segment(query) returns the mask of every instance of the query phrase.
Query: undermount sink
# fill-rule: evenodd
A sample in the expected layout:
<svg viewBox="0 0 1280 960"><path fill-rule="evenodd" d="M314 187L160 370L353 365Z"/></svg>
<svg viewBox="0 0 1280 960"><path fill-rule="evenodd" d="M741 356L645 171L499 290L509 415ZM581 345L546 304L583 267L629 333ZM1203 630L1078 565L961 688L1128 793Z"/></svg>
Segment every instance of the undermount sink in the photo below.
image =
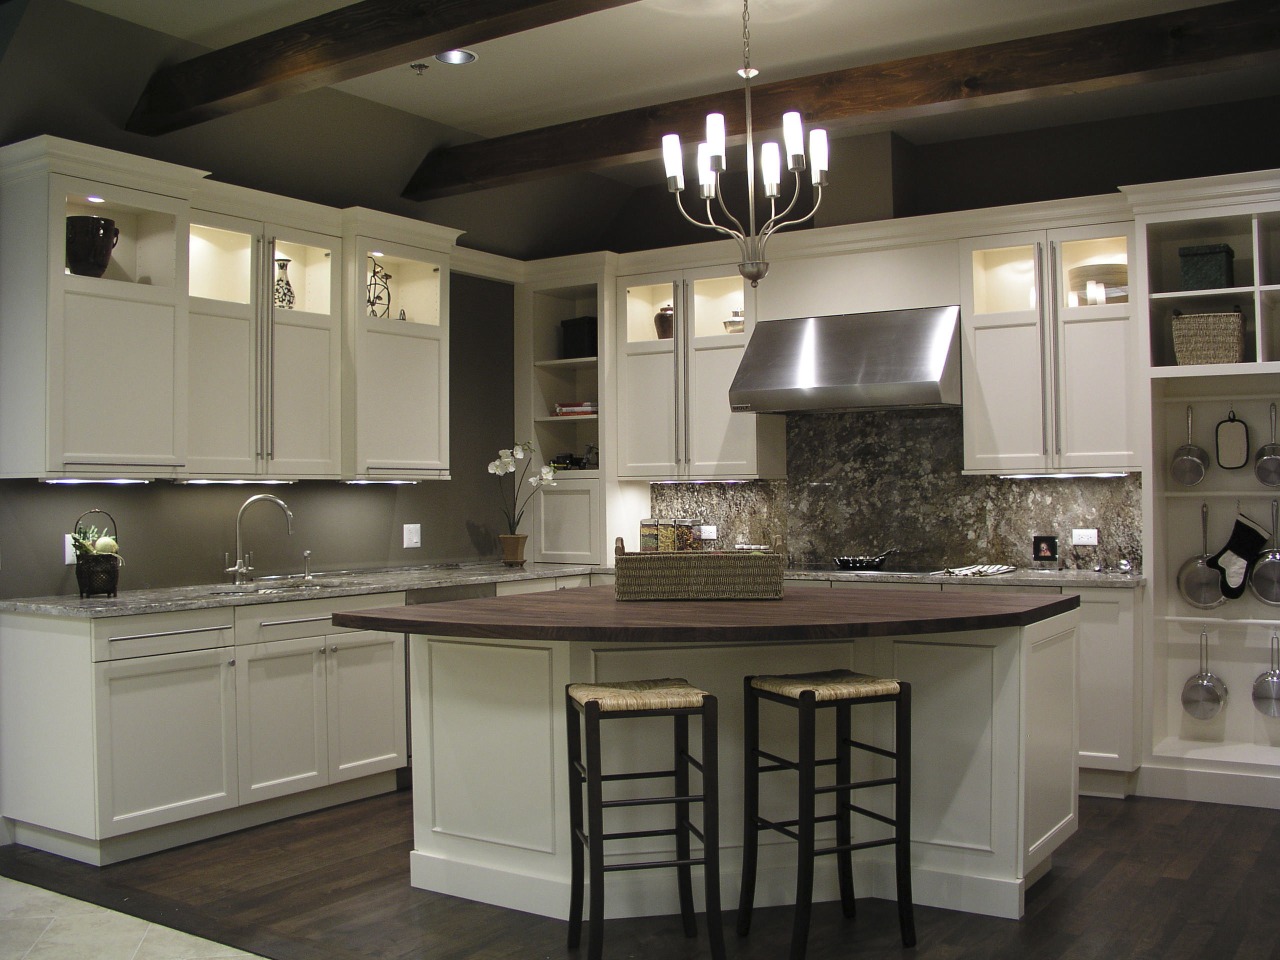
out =
<svg viewBox="0 0 1280 960"><path fill-rule="evenodd" d="M250 595L273 594L346 587L351 585L355 582L349 578L318 576L310 580L299 577L257 581L243 584L215 584L197 588L198 592L213 595Z"/></svg>

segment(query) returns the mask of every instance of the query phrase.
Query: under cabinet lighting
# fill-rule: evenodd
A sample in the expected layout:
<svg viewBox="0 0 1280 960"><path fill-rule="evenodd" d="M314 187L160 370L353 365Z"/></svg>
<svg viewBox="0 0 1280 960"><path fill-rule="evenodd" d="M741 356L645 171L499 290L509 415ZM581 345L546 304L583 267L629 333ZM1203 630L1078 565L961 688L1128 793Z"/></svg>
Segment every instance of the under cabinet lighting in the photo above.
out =
<svg viewBox="0 0 1280 960"><path fill-rule="evenodd" d="M1047 479L1103 478L1118 478L1127 477L1130 473L1125 472L1068 473L1035 473L998 475L998 479L1024 480Z"/></svg>
<svg viewBox="0 0 1280 960"><path fill-rule="evenodd" d="M352 480L342 480L341 483L349 485L416 485L420 481L407 479L354 479Z"/></svg>
<svg viewBox="0 0 1280 960"><path fill-rule="evenodd" d="M88 196L85 198L87 202L97 204L105 203L105 198L98 196Z"/></svg>
<svg viewBox="0 0 1280 960"><path fill-rule="evenodd" d="M176 480L175 482L182 485L287 485L296 483L296 480L274 479L214 479L197 478Z"/></svg>
<svg viewBox="0 0 1280 960"><path fill-rule="evenodd" d="M132 478L43 478L40 482L51 485L75 485L98 484L122 485L146 484L152 482L148 479Z"/></svg>

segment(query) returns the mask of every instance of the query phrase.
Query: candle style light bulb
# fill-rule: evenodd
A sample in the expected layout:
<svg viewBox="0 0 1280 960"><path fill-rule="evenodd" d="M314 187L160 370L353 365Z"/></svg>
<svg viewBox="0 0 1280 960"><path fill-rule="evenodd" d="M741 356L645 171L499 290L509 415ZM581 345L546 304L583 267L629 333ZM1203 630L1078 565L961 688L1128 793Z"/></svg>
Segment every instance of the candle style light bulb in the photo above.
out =
<svg viewBox="0 0 1280 960"><path fill-rule="evenodd" d="M709 150L709 159L712 171L721 172L726 169L726 137L724 116L720 113L709 113L706 119L706 140Z"/></svg>
<svg viewBox="0 0 1280 960"><path fill-rule="evenodd" d="M683 161L681 143L678 134L667 134L662 139L662 147L668 185L670 192L681 192L684 188L684 182Z"/></svg>
<svg viewBox="0 0 1280 960"><path fill-rule="evenodd" d="M781 166L780 148L776 142L769 141L761 144L760 157L760 169L766 197L771 198L777 198L780 194Z"/></svg>
<svg viewBox="0 0 1280 960"><path fill-rule="evenodd" d="M712 165L711 150L710 145L704 142L698 145L697 159L698 175L700 187L700 195L702 199L710 199L716 197L716 177Z"/></svg>
<svg viewBox="0 0 1280 960"><path fill-rule="evenodd" d="M809 154L812 171L812 181L814 185L826 185L829 166L829 148L827 130L820 128L815 128L810 131L809 140Z"/></svg>
<svg viewBox="0 0 1280 960"><path fill-rule="evenodd" d="M800 112L791 111L783 114L783 140L787 156L788 169L793 172L804 168L804 137Z"/></svg>

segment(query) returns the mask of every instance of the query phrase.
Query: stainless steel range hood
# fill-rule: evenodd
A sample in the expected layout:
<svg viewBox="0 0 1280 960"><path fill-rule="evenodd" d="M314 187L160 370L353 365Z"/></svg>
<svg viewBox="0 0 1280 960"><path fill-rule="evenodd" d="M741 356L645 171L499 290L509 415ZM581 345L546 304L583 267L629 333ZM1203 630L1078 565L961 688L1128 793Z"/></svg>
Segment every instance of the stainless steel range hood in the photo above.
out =
<svg viewBox="0 0 1280 960"><path fill-rule="evenodd" d="M755 326L728 394L733 411L767 412L820 411L960 405L959 306L949 306L766 321Z"/></svg>

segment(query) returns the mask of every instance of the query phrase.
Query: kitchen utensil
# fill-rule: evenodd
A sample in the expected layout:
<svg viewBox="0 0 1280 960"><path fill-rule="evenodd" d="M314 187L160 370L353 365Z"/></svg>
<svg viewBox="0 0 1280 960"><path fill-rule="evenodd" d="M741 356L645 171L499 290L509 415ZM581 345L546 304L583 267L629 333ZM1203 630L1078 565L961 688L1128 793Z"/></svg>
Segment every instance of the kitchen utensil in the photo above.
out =
<svg viewBox="0 0 1280 960"><path fill-rule="evenodd" d="M896 551L896 548L892 548L877 556L840 556L833 559L839 569L851 571L868 571L879 570L889 555Z"/></svg>
<svg viewBox="0 0 1280 960"><path fill-rule="evenodd" d="M1207 631L1202 630L1200 641L1200 659L1199 672L1187 680L1182 691L1181 700L1184 710L1192 717L1199 720L1209 720L1217 715L1228 697L1228 690L1224 682L1208 669L1208 642Z"/></svg>
<svg viewBox="0 0 1280 960"><path fill-rule="evenodd" d="M1254 681L1252 696L1255 707L1262 714L1269 717L1280 717L1280 634L1273 630L1270 646L1270 669L1260 674Z"/></svg>
<svg viewBox="0 0 1280 960"><path fill-rule="evenodd" d="M1254 563L1250 576L1250 587L1257 598L1270 605L1280 606L1280 543L1277 543L1277 530L1280 517L1280 501L1272 500L1272 546L1262 553Z"/></svg>
<svg viewBox="0 0 1280 960"><path fill-rule="evenodd" d="M1270 412L1271 439L1269 443L1262 445L1256 453L1254 466L1255 474L1258 480L1267 486L1280 486L1280 444L1276 440L1276 422L1277 412L1275 403L1270 403Z"/></svg>
<svg viewBox="0 0 1280 960"><path fill-rule="evenodd" d="M1187 406L1187 442L1176 450L1173 456L1170 468L1171 477L1179 483L1188 486L1198 484L1204 477L1209 465L1208 453L1192 442L1192 406Z"/></svg>
<svg viewBox="0 0 1280 960"><path fill-rule="evenodd" d="M1196 608L1209 609L1219 606L1227 600L1223 593L1220 572L1209 565L1207 543L1208 505L1204 503L1201 510L1202 520L1202 555L1190 558L1180 568L1177 579L1179 592L1185 601Z"/></svg>
<svg viewBox="0 0 1280 960"><path fill-rule="evenodd" d="M1235 417L1234 408L1230 408L1228 418L1218 423L1216 433L1217 464L1224 469L1239 469L1247 464L1250 448L1247 425Z"/></svg>

